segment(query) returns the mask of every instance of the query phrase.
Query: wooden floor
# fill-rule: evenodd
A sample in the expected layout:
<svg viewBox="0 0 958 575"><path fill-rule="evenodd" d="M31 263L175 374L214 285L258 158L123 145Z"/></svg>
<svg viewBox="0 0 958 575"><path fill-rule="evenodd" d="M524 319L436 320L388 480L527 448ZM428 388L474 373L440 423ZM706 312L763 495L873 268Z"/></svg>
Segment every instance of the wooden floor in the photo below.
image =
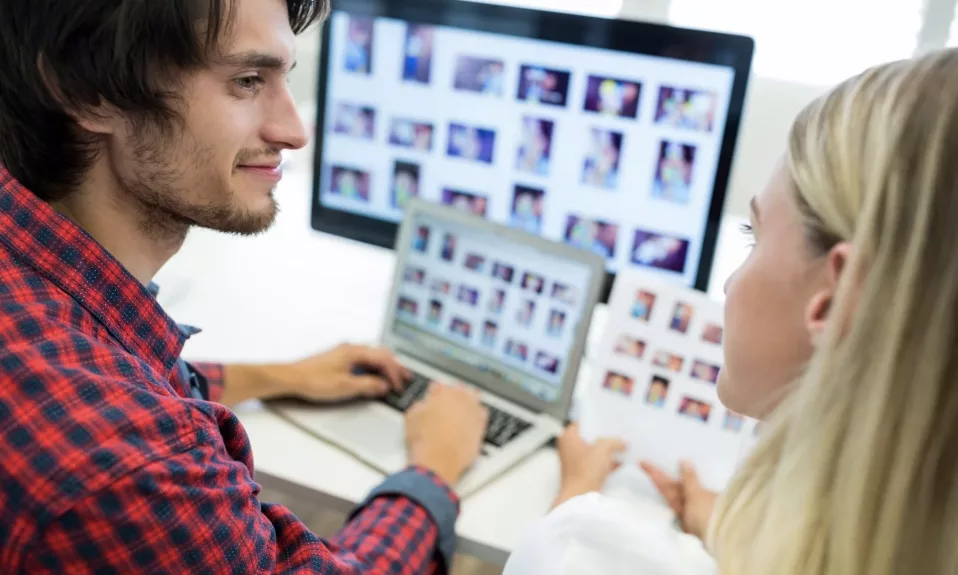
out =
<svg viewBox="0 0 958 575"><path fill-rule="evenodd" d="M336 512L316 508L287 494L274 489L264 487L260 497L261 501L279 503L288 507L302 520L309 526L312 531L321 537L329 537L335 534L343 524L345 516ZM501 575L502 571L500 567L487 564L468 556L457 556L454 560L453 569L451 575Z"/></svg>

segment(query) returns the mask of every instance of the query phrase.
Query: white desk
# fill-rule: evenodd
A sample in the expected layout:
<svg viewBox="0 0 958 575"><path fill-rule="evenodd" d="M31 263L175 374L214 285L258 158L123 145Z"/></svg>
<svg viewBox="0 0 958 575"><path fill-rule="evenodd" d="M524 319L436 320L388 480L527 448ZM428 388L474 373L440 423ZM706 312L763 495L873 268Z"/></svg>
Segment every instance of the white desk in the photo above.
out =
<svg viewBox="0 0 958 575"><path fill-rule="evenodd" d="M309 186L304 177L288 176L276 194L283 210L273 230L257 238L237 238L199 230L193 232L182 250L155 279L161 287L160 301L175 319L204 329L189 342L184 354L189 358L223 361L277 361L300 358L343 342L375 342L385 313L386 295L393 269L392 257L388 252L316 233L309 227ZM253 401L235 409L252 440L257 479L318 505L348 512L384 477L333 446L303 432ZM547 512L558 488L558 460L553 449L544 449L464 502L458 526L459 551L492 563L503 563L528 526Z"/></svg>
<svg viewBox="0 0 958 575"><path fill-rule="evenodd" d="M273 230L257 238L240 238L199 230L193 232L182 250L155 279L161 285L160 302L176 320L201 327L204 331L190 340L184 353L187 358L234 362L267 362L297 359L346 341L375 343L385 311L386 295L393 271L393 259L389 252L313 232L309 224L310 182L303 175L290 174L276 193L283 209ZM235 409L252 440L257 479L318 505L348 512L384 477L338 449L303 432L254 401ZM558 459L554 450L545 448L463 502L458 528L458 551L492 563L503 564L529 526L547 512L559 487ZM669 522L669 513L660 507L645 503L643 512Z"/></svg>

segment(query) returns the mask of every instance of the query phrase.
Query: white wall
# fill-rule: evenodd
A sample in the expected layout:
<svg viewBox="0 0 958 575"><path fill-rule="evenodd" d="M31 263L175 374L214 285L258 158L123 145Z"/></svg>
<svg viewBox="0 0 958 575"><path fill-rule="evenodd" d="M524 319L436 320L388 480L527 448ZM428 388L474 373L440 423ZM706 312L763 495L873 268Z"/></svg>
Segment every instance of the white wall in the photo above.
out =
<svg viewBox="0 0 958 575"><path fill-rule="evenodd" d="M749 199L762 188L784 149L787 134L793 119L803 107L824 91L826 87L817 87L752 76L749 87L726 203L726 214L747 215Z"/></svg>
<svg viewBox="0 0 958 575"><path fill-rule="evenodd" d="M746 215L750 197L760 190L783 149L787 132L793 118L806 104L824 91L826 87L806 85L753 76L750 83L726 203L726 211L730 214ZM315 27L298 38L298 65L292 76L292 88L298 101L307 107L313 101L318 67L319 29ZM667 17L668 0L624 0L621 17L662 21Z"/></svg>

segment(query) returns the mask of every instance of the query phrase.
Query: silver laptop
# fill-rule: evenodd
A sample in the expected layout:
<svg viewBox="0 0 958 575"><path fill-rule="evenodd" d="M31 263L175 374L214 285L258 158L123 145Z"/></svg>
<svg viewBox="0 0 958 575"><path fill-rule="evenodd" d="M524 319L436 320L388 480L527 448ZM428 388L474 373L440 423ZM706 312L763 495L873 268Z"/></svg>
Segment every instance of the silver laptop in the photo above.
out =
<svg viewBox="0 0 958 575"><path fill-rule="evenodd" d="M470 494L560 434L572 400L577 373L591 319L605 275L605 261L596 254L508 228L449 207L413 200L408 206L396 243L396 268L382 340L416 376L404 392L391 394L382 400L326 407L298 404L278 404L273 408L299 427L338 446L385 474L401 470L407 463L403 436L403 412L423 395L430 381L463 383L477 388L491 413L481 456L456 488L462 497Z"/></svg>

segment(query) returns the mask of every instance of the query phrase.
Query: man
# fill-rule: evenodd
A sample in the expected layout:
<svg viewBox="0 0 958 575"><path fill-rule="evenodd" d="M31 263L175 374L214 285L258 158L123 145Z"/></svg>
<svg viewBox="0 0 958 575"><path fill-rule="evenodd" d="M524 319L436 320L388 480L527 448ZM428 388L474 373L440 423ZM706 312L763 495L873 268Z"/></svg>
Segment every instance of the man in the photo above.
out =
<svg viewBox="0 0 958 575"><path fill-rule="evenodd" d="M318 539L287 509L259 501L248 437L227 405L250 398L295 393L318 401L377 395L404 384L405 370L385 351L349 346L290 365L256 366L187 365L178 356L192 329L177 326L156 303L150 279L181 245L190 227L200 226L238 234L256 234L271 225L277 210L271 191L279 179L280 151L304 146L307 138L285 83L294 59L294 35L327 14L329 0L2 0L0 14L0 362L0 573L165 573L404 574L445 572L453 551L457 501L450 488L478 454L487 416L474 393L439 385L409 415L406 431L411 468L387 479L355 514L339 536L328 542ZM371 368L378 376L354 376L357 367Z"/></svg>

